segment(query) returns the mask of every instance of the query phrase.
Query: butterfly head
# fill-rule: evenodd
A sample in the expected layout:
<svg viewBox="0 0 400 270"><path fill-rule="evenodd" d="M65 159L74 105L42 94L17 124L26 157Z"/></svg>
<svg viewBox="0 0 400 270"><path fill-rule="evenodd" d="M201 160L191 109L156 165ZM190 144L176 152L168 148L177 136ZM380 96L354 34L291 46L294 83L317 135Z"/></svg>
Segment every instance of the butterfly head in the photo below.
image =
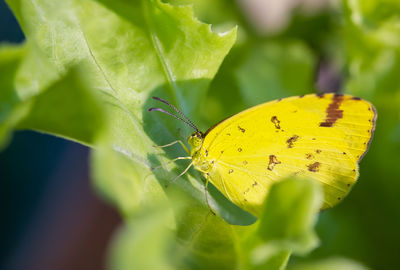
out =
<svg viewBox="0 0 400 270"><path fill-rule="evenodd" d="M204 136L202 132L198 131L196 131L189 136L188 141L188 142L191 147L191 153L199 151L201 149L203 142L203 140Z"/></svg>

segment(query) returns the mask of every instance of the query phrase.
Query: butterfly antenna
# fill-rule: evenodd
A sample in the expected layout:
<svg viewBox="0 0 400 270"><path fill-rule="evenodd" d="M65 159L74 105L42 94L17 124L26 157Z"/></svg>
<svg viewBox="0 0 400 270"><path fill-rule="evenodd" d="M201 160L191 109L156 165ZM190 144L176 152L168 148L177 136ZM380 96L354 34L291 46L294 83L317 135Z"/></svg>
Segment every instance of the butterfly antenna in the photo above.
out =
<svg viewBox="0 0 400 270"><path fill-rule="evenodd" d="M159 111L174 117L179 120L183 122L194 129L195 131L199 132L199 131L195 125L190 122L185 121L185 120L180 117L173 114L160 108L149 108L148 111Z"/></svg>
<svg viewBox="0 0 400 270"><path fill-rule="evenodd" d="M168 102L160 98L153 96L152 98L159 101L164 103L166 104L171 108L177 112L180 116L186 120L185 123L187 123L189 122L191 127L195 129L198 133L199 131L195 124L182 112L174 106ZM181 120L183 121L182 118Z"/></svg>

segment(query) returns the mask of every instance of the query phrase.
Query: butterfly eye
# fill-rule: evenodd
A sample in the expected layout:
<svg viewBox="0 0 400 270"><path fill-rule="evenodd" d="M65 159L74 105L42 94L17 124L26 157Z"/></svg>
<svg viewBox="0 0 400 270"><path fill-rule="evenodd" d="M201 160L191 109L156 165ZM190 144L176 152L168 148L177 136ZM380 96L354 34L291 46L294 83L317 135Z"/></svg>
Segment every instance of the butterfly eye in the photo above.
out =
<svg viewBox="0 0 400 270"><path fill-rule="evenodd" d="M188 140L189 146L190 144L193 149L197 149L198 150L201 146L203 141L203 137L202 137L201 133L196 132L189 136Z"/></svg>

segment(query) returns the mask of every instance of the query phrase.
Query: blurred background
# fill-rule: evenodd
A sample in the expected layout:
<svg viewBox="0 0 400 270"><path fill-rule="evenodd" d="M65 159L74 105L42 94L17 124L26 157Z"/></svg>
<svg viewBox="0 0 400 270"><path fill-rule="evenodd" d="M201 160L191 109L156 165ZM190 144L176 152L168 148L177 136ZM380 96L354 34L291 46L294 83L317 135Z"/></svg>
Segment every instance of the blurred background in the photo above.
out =
<svg viewBox="0 0 400 270"><path fill-rule="evenodd" d="M88 148L79 144L55 137L30 131L19 131L14 133L13 139L6 149L0 152L0 176L2 188L0 190L1 219L0 228L0 269L66 269L104 269L106 256L110 237L121 221L119 214L112 208L101 201L94 193L90 183L88 162L89 154ZM0 1L0 42L17 43L23 42L24 36L11 12L4 1Z"/></svg>
<svg viewBox="0 0 400 270"><path fill-rule="evenodd" d="M305 258L293 258L298 261L338 256L353 259L373 269L397 269L400 237L398 230L400 226L400 169L398 156L400 152L400 29L400 5L398 0L375 1L291 0L237 0L233 6L232 1L196 0L170 0L175 4L194 3L195 13L203 22L212 23L215 30L229 29L234 25L240 25L237 43L225 60L212 84L204 105L203 117L209 124L265 100L315 92L346 92L368 99L378 108L377 128L370 150L360 165L361 177L350 194L338 207L321 213L317 226L317 231L322 245ZM98 199L91 189L88 173L88 148L58 138L27 131L15 133L11 143L0 154L0 171L3 212L0 249L0 269L102 269L110 237L121 221L117 213ZM0 42L23 42L23 35L7 6L0 1Z"/></svg>

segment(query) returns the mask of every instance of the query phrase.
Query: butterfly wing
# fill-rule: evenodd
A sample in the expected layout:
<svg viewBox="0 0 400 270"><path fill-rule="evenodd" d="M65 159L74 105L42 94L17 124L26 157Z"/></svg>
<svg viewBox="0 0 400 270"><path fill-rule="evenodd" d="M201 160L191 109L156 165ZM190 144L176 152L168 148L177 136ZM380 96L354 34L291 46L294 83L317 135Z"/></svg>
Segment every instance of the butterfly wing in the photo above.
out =
<svg viewBox="0 0 400 270"><path fill-rule="evenodd" d="M254 214L258 215L262 204L271 184L283 178L293 175L314 179L320 182L323 186L325 198L323 208L330 207L342 200L347 194L358 177L358 163L367 150L374 131L376 115L374 107L367 101L347 95L324 94L287 98L270 102L253 107L229 118L207 131L204 140L203 147L207 154L206 159L215 164L210 174L210 181L228 198L236 204Z"/></svg>

